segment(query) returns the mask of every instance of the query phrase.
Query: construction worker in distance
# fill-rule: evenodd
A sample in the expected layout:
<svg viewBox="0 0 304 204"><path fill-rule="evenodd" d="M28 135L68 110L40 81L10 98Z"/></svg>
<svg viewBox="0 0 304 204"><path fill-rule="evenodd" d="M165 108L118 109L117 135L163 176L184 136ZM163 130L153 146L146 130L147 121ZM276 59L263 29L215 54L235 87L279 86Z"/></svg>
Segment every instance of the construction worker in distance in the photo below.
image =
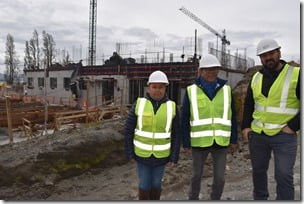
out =
<svg viewBox="0 0 304 204"><path fill-rule="evenodd" d="M215 56L209 54L201 58L199 69L199 76L192 85L188 86L183 101L181 116L181 126L183 142L183 147L187 153L192 153L192 174L189 193L189 200L198 200L201 186L201 179L203 172L205 162L210 152L213 160L213 181L210 198L212 200L220 200L223 190L225 181L226 156L230 145L232 152L237 151L237 123L232 94L230 86L226 85L227 81L219 78L218 75L221 65Z"/></svg>
<svg viewBox="0 0 304 204"><path fill-rule="evenodd" d="M139 200L160 200L162 188L162 180L166 164L168 167L172 167L178 162L180 148L179 125L179 120L176 103L166 97L166 89L169 83L166 74L160 71L154 71L149 77L147 85L148 85L146 97L139 97L130 110L126 120L125 129L125 152L127 160L132 160L137 162L137 171L139 183Z"/></svg>
<svg viewBox="0 0 304 204"><path fill-rule="evenodd" d="M280 47L276 41L272 39L264 39L259 42L257 46L257 56L259 56L263 66L261 70L253 75L247 90L244 106L244 112L242 126L242 133L244 142L249 140L249 149L251 157L252 167L253 187L253 198L256 200L267 200L269 195L268 188L267 172L272 151L274 156L275 179L277 184L276 191L276 200L294 200L293 170L296 158L297 146L297 136L296 132L300 127L300 68L291 66L281 59L281 54Z"/></svg>

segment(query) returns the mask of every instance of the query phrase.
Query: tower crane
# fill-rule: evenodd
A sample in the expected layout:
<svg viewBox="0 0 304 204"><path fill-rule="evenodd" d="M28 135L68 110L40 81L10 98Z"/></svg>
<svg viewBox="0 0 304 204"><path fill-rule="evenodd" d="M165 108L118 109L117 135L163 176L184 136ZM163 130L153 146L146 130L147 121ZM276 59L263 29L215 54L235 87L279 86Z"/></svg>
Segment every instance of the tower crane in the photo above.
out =
<svg viewBox="0 0 304 204"><path fill-rule="evenodd" d="M179 10L189 17L191 18L202 26L204 27L211 32L217 36L217 38L220 38L222 42L221 58L221 62L222 66L227 68L226 55L226 45L230 45L230 41L226 39L226 35L225 30L224 28L222 36L220 33L219 33L214 29L206 23L204 22L198 17L186 8L183 5Z"/></svg>
<svg viewBox="0 0 304 204"><path fill-rule="evenodd" d="M96 30L97 12L97 0L90 0L90 6L89 23L89 54L88 65L91 66L96 64Z"/></svg>

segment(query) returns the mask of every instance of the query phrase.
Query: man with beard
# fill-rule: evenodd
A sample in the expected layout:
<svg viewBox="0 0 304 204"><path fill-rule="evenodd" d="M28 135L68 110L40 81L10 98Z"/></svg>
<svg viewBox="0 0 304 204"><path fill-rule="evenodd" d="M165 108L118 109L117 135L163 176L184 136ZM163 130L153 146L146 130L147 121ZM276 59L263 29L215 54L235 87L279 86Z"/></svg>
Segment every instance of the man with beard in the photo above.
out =
<svg viewBox="0 0 304 204"><path fill-rule="evenodd" d="M244 105L244 112L242 124L242 133L244 141L249 141L249 150L251 155L253 184L254 188L253 193L254 200L267 200L269 195L268 190L267 172L272 152L274 156L275 175L276 185L276 200L294 200L293 170L296 158L297 146L297 132L300 128L300 68L291 66L281 59L281 54L280 47L276 41L272 39L265 39L260 41L257 47L257 56L259 56L263 66L261 70L254 74L248 87L247 93Z"/></svg>

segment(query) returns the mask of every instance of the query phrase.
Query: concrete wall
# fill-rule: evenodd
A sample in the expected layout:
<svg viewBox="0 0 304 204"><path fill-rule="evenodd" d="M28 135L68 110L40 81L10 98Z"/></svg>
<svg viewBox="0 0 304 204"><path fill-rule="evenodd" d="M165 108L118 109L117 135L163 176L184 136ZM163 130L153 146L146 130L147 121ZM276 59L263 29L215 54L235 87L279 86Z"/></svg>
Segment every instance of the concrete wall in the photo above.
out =
<svg viewBox="0 0 304 204"><path fill-rule="evenodd" d="M49 72L49 76L47 80L48 86L48 95L64 97L71 97L72 93L71 93L70 89L65 89L64 86L64 78L70 78L72 73L72 70L68 70L64 71L59 71ZM54 89L50 89L50 78L53 78L51 77L57 78L57 88Z"/></svg>
<svg viewBox="0 0 304 204"><path fill-rule="evenodd" d="M108 79L114 79L114 93L115 105L120 105L120 103L128 103L129 97L129 82L126 76L120 75L100 75L96 76L83 76L83 78L87 78L91 79L89 90L90 105L101 105L103 100L102 85L102 81ZM47 80L47 96L55 96L58 98L64 98L69 100L73 100L71 91L64 88L64 78L70 78L73 70L62 70L58 71L50 71ZM35 71L31 72L27 72L25 76L25 83L28 77L33 77L33 89L28 89L28 95L37 95L44 96L44 87L38 87L38 77L44 77L44 71ZM219 77L223 79L228 80L228 84L233 88L243 77L243 73L228 72L220 69ZM50 86L50 78L52 77L57 78L57 88L51 89ZM183 100L185 90L183 87L180 91L180 101L176 102L181 105ZM81 90L81 98L86 101L87 90ZM146 93L146 87L144 87L144 93ZM96 82L95 86L93 81ZM121 96L123 97L121 102Z"/></svg>
<svg viewBox="0 0 304 204"><path fill-rule="evenodd" d="M114 97L118 99L121 99L122 96L122 102L123 104L128 102L128 95L129 91L128 87L129 85L127 77L122 75L121 75L113 77L117 80L116 88L115 86L114 89ZM120 103L120 101L117 101L117 103Z"/></svg>
<svg viewBox="0 0 304 204"><path fill-rule="evenodd" d="M71 95L71 91L69 90L65 90L64 87L64 78L70 78L72 71L73 70L64 70L60 71L50 71L46 81L47 93L48 96L65 97L70 97ZM44 94L44 88L38 86L38 78L44 78L44 71L35 71L33 72L26 72L25 76L25 80L26 84L28 82L28 78L31 77L33 78L33 89L28 89L27 91L28 95L34 95L43 96ZM54 78L52 77L57 78L57 88L51 89L50 86L50 78Z"/></svg>
<svg viewBox="0 0 304 204"><path fill-rule="evenodd" d="M97 106L102 104L102 102L104 94L102 90L102 81L108 79L113 78L114 80L114 96L115 102L114 100L115 105L120 105L121 101L121 97L123 97L122 99L124 104L127 100L128 94L128 81L126 77L127 76L119 75L107 75L89 76L89 75L85 77L89 77L92 82L90 84L89 91L89 95L90 105L95 105L97 99ZM86 100L87 94L87 90L81 90L81 97L85 100ZM95 86L94 84L94 80L96 84ZM95 96L98 96L96 100Z"/></svg>
<svg viewBox="0 0 304 204"><path fill-rule="evenodd" d="M244 74L240 73L231 72L227 72L223 70L220 70L218 77L222 78L223 79L227 80L227 84L231 86L232 90L234 88L239 81L243 79Z"/></svg>
<svg viewBox="0 0 304 204"><path fill-rule="evenodd" d="M88 94L89 101L88 104L90 106L95 106L95 103L97 106L102 104L102 90L101 81L99 81L96 79L98 81L94 81L91 77L91 82L87 83L85 81L87 89L80 89L80 97L82 100L82 102L79 102L83 104L85 100L86 102L87 98L87 92Z"/></svg>

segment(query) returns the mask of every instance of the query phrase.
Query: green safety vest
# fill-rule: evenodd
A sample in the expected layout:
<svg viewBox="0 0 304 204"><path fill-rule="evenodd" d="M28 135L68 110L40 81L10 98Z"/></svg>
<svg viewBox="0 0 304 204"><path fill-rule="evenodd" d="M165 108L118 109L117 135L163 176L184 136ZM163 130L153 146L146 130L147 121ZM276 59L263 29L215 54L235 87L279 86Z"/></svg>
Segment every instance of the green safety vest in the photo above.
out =
<svg viewBox="0 0 304 204"><path fill-rule="evenodd" d="M155 115L154 113L153 104L145 98L138 98L136 104L135 113L137 116L137 123L133 143L134 143L135 153L138 156L146 158L150 157L153 154L157 158L164 158L170 156L171 142L171 137L172 121L176 114L176 106L175 102L169 100L165 103L162 103Z"/></svg>
<svg viewBox="0 0 304 204"><path fill-rule="evenodd" d="M298 81L300 67L293 67L286 64L272 85L266 98L262 93L262 87L263 75L259 72L255 73L253 77L251 82L251 86L253 93L253 98L255 102L255 106L253 114L253 120L251 124L251 128L254 132L261 133L262 131L266 134L270 136L276 135L299 111L300 106L300 102L296 95L296 89Z"/></svg>
<svg viewBox="0 0 304 204"><path fill-rule="evenodd" d="M227 146L230 144L231 128L231 119L232 115L231 106L231 91L230 86L224 85L217 93L215 97L211 101L201 88L194 84L187 87L187 91L190 102L190 124L191 130L190 134L192 147L208 147L213 145L214 141L221 146Z"/></svg>

